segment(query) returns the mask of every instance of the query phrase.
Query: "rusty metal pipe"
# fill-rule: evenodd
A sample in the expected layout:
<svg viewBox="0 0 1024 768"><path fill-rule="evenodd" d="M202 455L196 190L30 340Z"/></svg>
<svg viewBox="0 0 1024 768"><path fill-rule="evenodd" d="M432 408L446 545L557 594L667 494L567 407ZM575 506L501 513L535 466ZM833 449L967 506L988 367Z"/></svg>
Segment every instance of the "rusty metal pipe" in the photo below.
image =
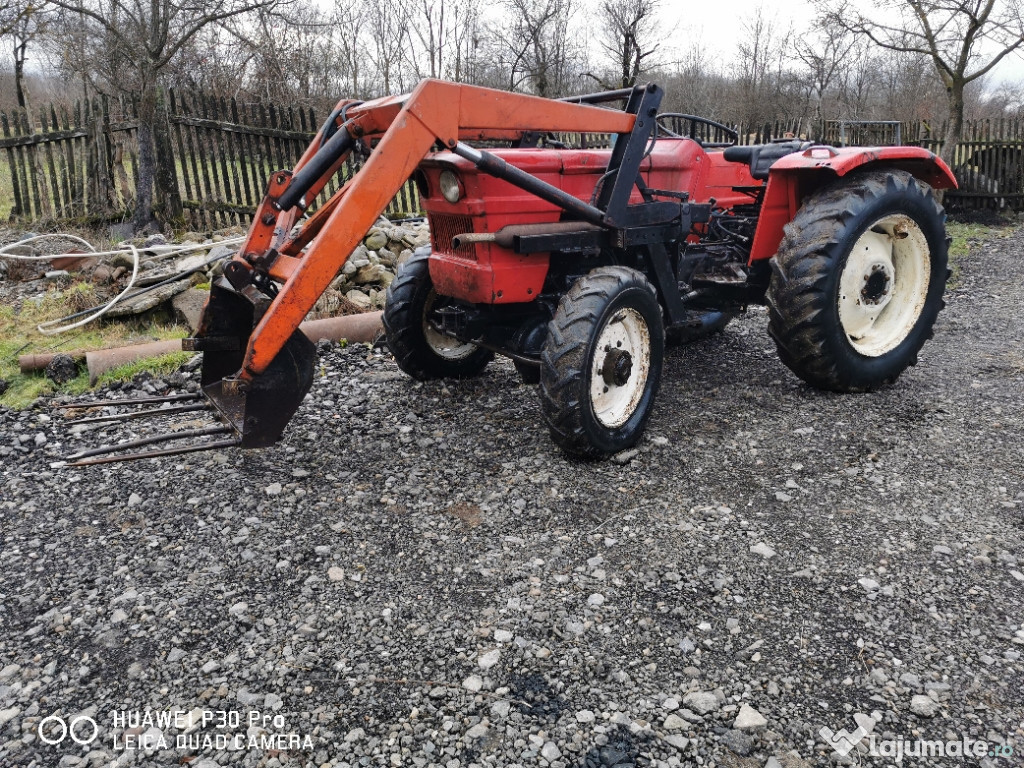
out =
<svg viewBox="0 0 1024 768"><path fill-rule="evenodd" d="M44 370L50 363L57 354L65 354L69 355L79 364L85 361L86 351L82 350L67 351L69 352L57 353L27 354L19 356L18 360L21 373L26 374L38 371Z"/></svg>
<svg viewBox="0 0 1024 768"><path fill-rule="evenodd" d="M381 310L365 313L305 321L300 325L300 329L309 340L315 342L323 338L333 341L344 339L354 343L373 342L383 331Z"/></svg>
<svg viewBox="0 0 1024 768"><path fill-rule="evenodd" d="M143 359L157 357L167 354L181 351L181 339L176 339L95 351L86 352L85 357L91 385L95 385L100 375L112 369Z"/></svg>
<svg viewBox="0 0 1024 768"><path fill-rule="evenodd" d="M90 384L95 384L101 374L109 370L142 359L162 356L182 349L180 339L169 340L94 351L73 350L62 354L69 354L78 362L85 360L90 376ZM382 331L381 311L306 321L299 327L313 343L322 338L337 341L344 339L354 343L373 342ZM20 371L26 374L45 369L57 353L29 354L19 356Z"/></svg>

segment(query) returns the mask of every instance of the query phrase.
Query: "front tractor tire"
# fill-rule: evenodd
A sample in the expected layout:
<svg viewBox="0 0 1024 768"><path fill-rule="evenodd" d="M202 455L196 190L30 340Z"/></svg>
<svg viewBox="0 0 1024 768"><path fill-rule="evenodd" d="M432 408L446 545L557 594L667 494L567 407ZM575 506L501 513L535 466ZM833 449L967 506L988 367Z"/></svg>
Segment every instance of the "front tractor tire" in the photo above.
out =
<svg viewBox="0 0 1024 768"><path fill-rule="evenodd" d="M585 458L597 458L629 448L639 440L651 414L661 375L665 342L662 311L653 288L641 272L625 267L600 267L578 279L560 301L549 327L541 358L540 391L542 411L554 442L570 455Z"/></svg>
<svg viewBox="0 0 1024 768"><path fill-rule="evenodd" d="M441 333L431 323L431 315L448 301L436 293L429 275L429 252L416 254L400 266L388 290L382 320L388 345L400 369L413 378L421 381L449 378L469 378L482 372L494 356L492 352L471 343L465 343Z"/></svg>
<svg viewBox="0 0 1024 768"><path fill-rule="evenodd" d="M773 271L769 292L769 332L775 340L781 360L802 379L817 388L841 392L867 391L893 382L909 366L916 363L919 350L932 335L934 323L942 307L947 271L947 244L942 207L937 203L929 187L902 170L870 171L841 179L807 197L793 221L786 225L784 238L772 263Z"/></svg>

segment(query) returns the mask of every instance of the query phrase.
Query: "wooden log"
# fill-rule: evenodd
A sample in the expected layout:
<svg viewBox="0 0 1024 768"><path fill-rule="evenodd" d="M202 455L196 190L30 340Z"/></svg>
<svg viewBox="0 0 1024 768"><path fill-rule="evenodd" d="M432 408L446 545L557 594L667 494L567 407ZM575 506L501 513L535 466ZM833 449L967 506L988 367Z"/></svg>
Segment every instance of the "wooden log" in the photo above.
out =
<svg viewBox="0 0 1024 768"><path fill-rule="evenodd" d="M106 312L106 317L122 317L140 314L155 307L187 289L191 285L191 275L179 280L135 297L127 299L117 304Z"/></svg>

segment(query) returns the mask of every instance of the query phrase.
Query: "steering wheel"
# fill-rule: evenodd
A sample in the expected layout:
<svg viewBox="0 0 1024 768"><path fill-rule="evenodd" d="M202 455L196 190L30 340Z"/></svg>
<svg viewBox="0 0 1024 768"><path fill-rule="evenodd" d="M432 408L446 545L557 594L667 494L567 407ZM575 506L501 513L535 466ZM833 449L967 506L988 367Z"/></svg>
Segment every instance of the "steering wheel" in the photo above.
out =
<svg viewBox="0 0 1024 768"><path fill-rule="evenodd" d="M696 141L703 147L712 148L734 146L738 141L738 132L724 124L702 117L680 113L662 113L657 115L656 119L659 123L659 130L673 137L679 138L687 137ZM697 129L697 125L706 126L703 132L711 136L723 136L728 140L722 141L705 141L699 138ZM672 120L674 126L685 132L679 133L664 126L662 122L665 118ZM682 123L689 123L688 130L682 128Z"/></svg>

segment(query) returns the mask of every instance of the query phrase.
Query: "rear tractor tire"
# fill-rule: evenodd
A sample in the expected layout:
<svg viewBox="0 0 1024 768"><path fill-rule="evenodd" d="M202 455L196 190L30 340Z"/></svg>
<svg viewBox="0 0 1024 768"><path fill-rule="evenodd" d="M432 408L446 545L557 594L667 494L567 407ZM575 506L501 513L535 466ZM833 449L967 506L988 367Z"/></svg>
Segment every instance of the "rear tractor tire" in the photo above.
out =
<svg viewBox="0 0 1024 768"><path fill-rule="evenodd" d="M877 170L843 178L807 197L793 221L786 226L784 238L772 263L773 273L769 291L769 331L776 342L781 360L803 380L818 388L841 392L867 391L893 382L909 366L916 363L919 350L932 335L934 323L944 303L942 298L947 277L947 244L944 213L928 186L901 170Z"/></svg>
<svg viewBox="0 0 1024 768"><path fill-rule="evenodd" d="M469 378L482 372L494 356L492 352L471 343L465 343L437 331L430 322L431 314L444 305L446 299L435 292L429 273L429 253L418 253L401 265L394 280L388 289L382 320L389 347L400 369L413 378L421 381L449 378Z"/></svg>
<svg viewBox="0 0 1024 768"><path fill-rule="evenodd" d="M542 411L554 442L569 454L584 458L597 458L629 448L639 440L651 414L661 375L665 342L661 308L653 288L642 273L624 266L598 268L576 281L560 301L549 327L541 358L540 389Z"/></svg>

